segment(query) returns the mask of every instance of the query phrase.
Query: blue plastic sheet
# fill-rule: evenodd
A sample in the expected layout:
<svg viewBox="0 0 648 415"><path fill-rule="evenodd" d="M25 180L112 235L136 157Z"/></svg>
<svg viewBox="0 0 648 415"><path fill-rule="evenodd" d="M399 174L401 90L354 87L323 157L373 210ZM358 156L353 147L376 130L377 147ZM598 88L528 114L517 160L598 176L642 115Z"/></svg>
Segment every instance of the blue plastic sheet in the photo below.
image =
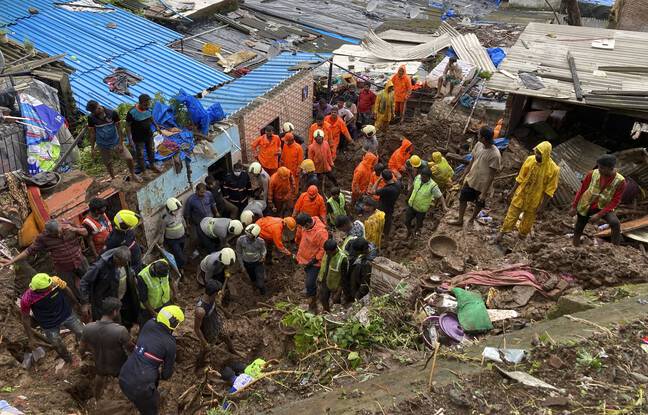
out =
<svg viewBox="0 0 648 415"><path fill-rule="evenodd" d="M207 109L207 113L209 114L210 120L210 124L212 124L216 122L218 122L226 118L226 115L220 103L215 103Z"/></svg>
<svg viewBox="0 0 648 415"><path fill-rule="evenodd" d="M167 128L179 128L175 120L174 110L168 105L160 103L159 101L156 101L153 108L153 117L156 123L161 126Z"/></svg>
<svg viewBox="0 0 648 415"><path fill-rule="evenodd" d="M193 124L197 126L202 135L207 135L211 124L219 121L225 118L225 114L220 104L216 103L211 106L206 111L198 99L186 93L182 89L176 97L178 101L185 105L191 120Z"/></svg>
<svg viewBox="0 0 648 415"><path fill-rule="evenodd" d="M488 48L487 51L488 54L495 67L498 67L501 62L503 61L506 56L506 54L503 49L499 48Z"/></svg>

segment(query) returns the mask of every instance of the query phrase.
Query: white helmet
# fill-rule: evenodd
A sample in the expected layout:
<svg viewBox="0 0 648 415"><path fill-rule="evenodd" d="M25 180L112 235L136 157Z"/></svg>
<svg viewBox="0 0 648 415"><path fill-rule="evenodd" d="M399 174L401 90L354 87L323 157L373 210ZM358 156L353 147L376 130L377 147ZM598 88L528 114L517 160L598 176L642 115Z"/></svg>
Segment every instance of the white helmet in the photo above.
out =
<svg viewBox="0 0 648 415"><path fill-rule="evenodd" d="M261 229L259 225L255 224L249 224L245 229L246 234L253 235L251 236L258 237L261 231Z"/></svg>
<svg viewBox="0 0 648 415"><path fill-rule="evenodd" d="M251 163L248 169L248 171L252 174L257 175L261 173L262 168L261 164L257 162L252 162L254 163Z"/></svg>
<svg viewBox="0 0 648 415"><path fill-rule="evenodd" d="M177 199L172 197L172 198L167 199L166 204L166 208L171 212L173 212L177 210L182 208L182 203Z"/></svg>
<svg viewBox="0 0 648 415"><path fill-rule="evenodd" d="M317 129L313 134L314 137L325 137L325 134L323 130L321 129Z"/></svg>
<svg viewBox="0 0 648 415"><path fill-rule="evenodd" d="M232 248L226 247L227 248L223 248L220 252L220 261L223 265L228 266L232 265L236 260L236 256L235 252Z"/></svg>
<svg viewBox="0 0 648 415"><path fill-rule="evenodd" d="M365 134L369 136L375 135L376 131L376 128L372 125L367 125L363 127L361 131Z"/></svg>
<svg viewBox="0 0 648 415"><path fill-rule="evenodd" d="M240 217L240 222L241 220L242 224L246 226L252 224L254 219L254 213L250 210L243 210Z"/></svg>
<svg viewBox="0 0 648 415"><path fill-rule="evenodd" d="M236 220L231 220L228 227L228 233L236 236L240 235L243 231L243 225L240 221Z"/></svg>
<svg viewBox="0 0 648 415"><path fill-rule="evenodd" d="M283 125L283 131L286 132L290 132L294 131L295 128L293 124L289 122L285 122Z"/></svg>

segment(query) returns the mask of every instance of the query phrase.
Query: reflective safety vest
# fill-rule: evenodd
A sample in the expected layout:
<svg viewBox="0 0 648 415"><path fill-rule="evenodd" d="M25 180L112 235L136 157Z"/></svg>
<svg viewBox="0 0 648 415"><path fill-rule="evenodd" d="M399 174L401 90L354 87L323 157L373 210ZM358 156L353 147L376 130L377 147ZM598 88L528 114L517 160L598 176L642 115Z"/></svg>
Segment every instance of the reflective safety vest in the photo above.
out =
<svg viewBox="0 0 648 415"><path fill-rule="evenodd" d="M345 205L346 201L343 194L339 194L337 197L332 196L327 199L327 203L331 208L332 212L331 215L332 217L328 219L334 224L337 216L345 216L346 214Z"/></svg>
<svg viewBox="0 0 648 415"><path fill-rule="evenodd" d="M149 305L154 309L158 310L170 301L171 297L171 291L169 275L160 278L158 277L153 277L150 272L151 266L155 263L161 261L168 264L166 260L162 259L162 260L155 261L142 269L138 275L142 278L147 287L148 294L147 297ZM142 308L145 308L144 304L140 303Z"/></svg>
<svg viewBox="0 0 648 415"><path fill-rule="evenodd" d="M320 269L318 277L318 281L322 282L326 278L327 287L331 290L335 290L340 287L342 275L342 265L344 260L348 258L348 253L339 247L337 252L333 257L329 259L329 255L327 252L322 260L323 265Z"/></svg>
<svg viewBox="0 0 648 415"><path fill-rule="evenodd" d="M103 224L95 219L90 215L89 215L83 220L83 224L92 230L91 231L92 241L96 251L99 253L104 249L106 240L112 230L112 226L110 220L104 212L103 217L105 224Z"/></svg>
<svg viewBox="0 0 648 415"><path fill-rule="evenodd" d="M165 223L165 232L164 237L171 240L180 239L185 236L185 229L183 219L181 215L177 215L172 213L165 213L164 219Z"/></svg>
<svg viewBox="0 0 648 415"><path fill-rule="evenodd" d="M591 180L588 188L582 195L577 206L578 213L582 216L587 216L590 207L596 202L598 209L604 209L612 200L617 189L625 180L621 174L617 173L614 179L604 189L600 190L600 173L598 169L594 169L592 172Z"/></svg>

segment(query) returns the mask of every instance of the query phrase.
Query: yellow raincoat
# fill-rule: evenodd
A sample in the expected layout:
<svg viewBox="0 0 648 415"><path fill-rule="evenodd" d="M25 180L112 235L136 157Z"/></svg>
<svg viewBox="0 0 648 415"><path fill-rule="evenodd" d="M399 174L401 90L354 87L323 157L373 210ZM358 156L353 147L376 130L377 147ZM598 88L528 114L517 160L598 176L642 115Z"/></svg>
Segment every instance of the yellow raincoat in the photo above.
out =
<svg viewBox="0 0 648 415"><path fill-rule="evenodd" d="M386 83L384 90L377 94L373 109L375 116L375 127L379 130L383 131L387 129L392 118L393 118L395 109L394 106L394 99L393 84L391 80ZM392 87L392 91L388 92L389 87Z"/></svg>
<svg viewBox="0 0 648 415"><path fill-rule="evenodd" d="M502 227L503 234L513 230L520 214L523 213L523 217L518 229L521 236L526 236L531 230L539 207L545 195L549 198L553 197L559 183L559 168L551 158L552 146L547 140L537 145L534 149L542 154L542 162L538 163L534 155L528 157L523 164L516 179L518 186L514 194Z"/></svg>
<svg viewBox="0 0 648 415"><path fill-rule="evenodd" d="M432 161L428 163L430 169L432 174L432 178L437 184L440 187L441 191L445 191L449 186L453 176L454 172L452 168L447 161L440 152L434 152L432 155Z"/></svg>
<svg viewBox="0 0 648 415"><path fill-rule="evenodd" d="M385 221L385 213L380 210L376 210L373 214L365 220L364 224L365 228L365 239L369 242L374 244L376 248L380 248Z"/></svg>

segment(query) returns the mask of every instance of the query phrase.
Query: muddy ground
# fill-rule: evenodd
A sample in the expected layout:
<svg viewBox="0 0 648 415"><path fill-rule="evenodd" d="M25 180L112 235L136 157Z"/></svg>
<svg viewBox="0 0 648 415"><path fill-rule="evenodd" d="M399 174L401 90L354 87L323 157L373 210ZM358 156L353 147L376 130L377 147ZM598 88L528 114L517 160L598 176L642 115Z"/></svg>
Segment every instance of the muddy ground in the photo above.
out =
<svg viewBox="0 0 648 415"><path fill-rule="evenodd" d="M435 387L428 393L420 393L417 398L400 403L395 407L359 412L364 415L430 414L443 415L488 414L521 414L530 415L571 414L645 414L648 409L648 403L645 396L646 372L648 368L648 353L642 347L641 339L648 334L648 322L644 320L621 325L610 332L592 340L576 342L561 346L554 345L549 337L542 338L520 364L494 363L483 363L487 370L478 375L458 378L451 386ZM520 371L528 373L559 390L545 389L523 385L505 377L496 370L495 365L507 371Z"/></svg>

